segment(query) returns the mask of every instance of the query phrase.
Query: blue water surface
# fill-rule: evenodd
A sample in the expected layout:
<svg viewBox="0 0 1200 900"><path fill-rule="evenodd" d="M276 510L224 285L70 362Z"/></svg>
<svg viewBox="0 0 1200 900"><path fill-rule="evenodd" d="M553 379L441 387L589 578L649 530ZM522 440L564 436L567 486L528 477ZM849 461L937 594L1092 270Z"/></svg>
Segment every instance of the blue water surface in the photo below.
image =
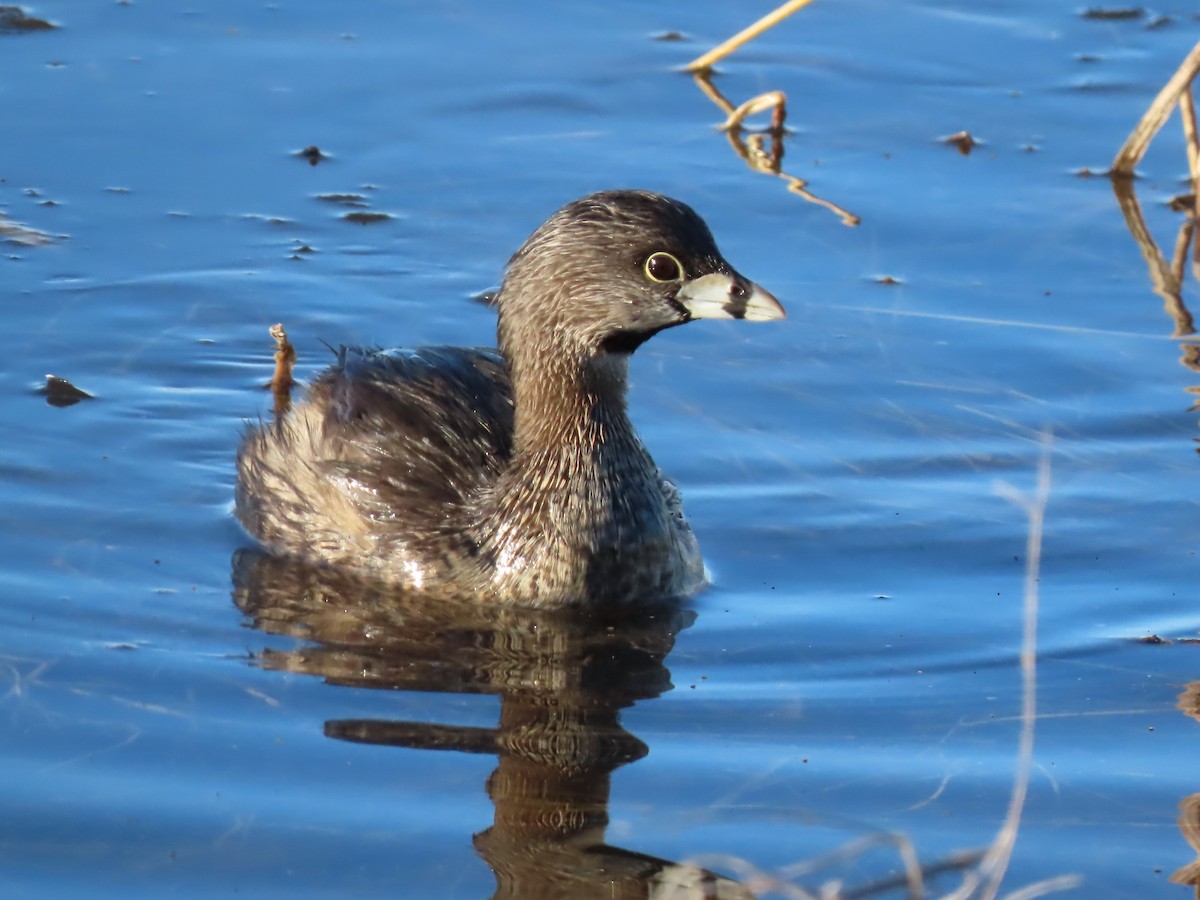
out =
<svg viewBox="0 0 1200 900"><path fill-rule="evenodd" d="M58 27L0 31L0 300L9 352L0 368L0 577L1 891L5 897L683 896L692 863L723 876L721 896L792 896L842 878L846 896L907 896L893 884L909 846L931 896L946 896L974 872L1008 815L1022 734L1023 616L1036 595L1036 706L1029 783L1000 895L1048 880L1077 897L1186 897L1170 877L1197 856L1177 818L1196 792L1197 703L1178 699L1200 676L1195 584L1199 482L1194 345L1165 307L1104 170L1147 105L1200 36L1193 5L1176 0L1113 18L1071 3L821 0L720 63L711 83L733 106L771 89L789 98L782 170L862 221L855 227L741 161L717 127L726 115L680 67L771 8L771 3L233 3L43 3L26 12ZM633 185L678 196L706 217L726 256L788 306L784 324L699 323L658 336L634 356L630 412L657 461L679 484L714 580L686 609L613 631L561 619L408 609L242 555L253 544L232 520L233 455L246 422L270 414L271 323L285 322L306 377L331 360L326 344L492 344L494 312L472 298L498 284L506 258L554 208L588 191ZM1171 261L1184 220L1166 201L1189 190L1185 141L1172 118L1139 168L1135 199L1161 254ZM1029 587L1031 518L1040 464L1050 468L1037 578ZM45 375L64 377L92 397L67 407L47 404ZM1182 302L1197 302L1194 265L1184 256ZM965 129L979 142L965 155L943 139Z"/></svg>

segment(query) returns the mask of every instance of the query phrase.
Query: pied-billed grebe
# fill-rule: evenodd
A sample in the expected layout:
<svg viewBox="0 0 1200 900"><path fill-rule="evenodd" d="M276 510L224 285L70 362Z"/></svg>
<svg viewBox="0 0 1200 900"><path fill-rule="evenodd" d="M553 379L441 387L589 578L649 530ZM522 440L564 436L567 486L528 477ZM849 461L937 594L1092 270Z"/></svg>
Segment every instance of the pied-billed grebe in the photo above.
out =
<svg viewBox="0 0 1200 900"><path fill-rule="evenodd" d="M703 568L696 541L682 514L680 500L634 432L624 405L628 358L639 345L659 331L697 318L780 319L786 314L774 297L736 272L722 257L703 219L681 202L643 191L609 191L572 202L550 217L511 258L497 301L499 351L440 347L384 352L345 348L288 415L250 431L238 451L237 516L269 550L355 570L413 590L474 595L499 602L542 607L658 599L689 594L703 585Z"/></svg>

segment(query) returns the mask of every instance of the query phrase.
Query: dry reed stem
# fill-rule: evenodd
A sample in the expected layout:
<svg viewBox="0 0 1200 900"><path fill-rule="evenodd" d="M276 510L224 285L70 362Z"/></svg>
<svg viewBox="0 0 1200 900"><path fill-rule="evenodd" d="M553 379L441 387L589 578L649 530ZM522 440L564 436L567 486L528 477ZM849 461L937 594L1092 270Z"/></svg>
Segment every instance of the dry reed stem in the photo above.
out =
<svg viewBox="0 0 1200 900"><path fill-rule="evenodd" d="M736 107L712 85L707 72L694 74L694 81L705 95L727 116L721 127L736 154L754 171L778 177L787 182L787 189L809 202L825 207L841 218L843 224L853 228L862 221L858 216L832 202L819 197L807 189L807 181L783 171L781 166L783 153L783 128L786 115L786 95L781 91L772 91L757 96ZM772 141L770 152L763 148L763 134L755 134L743 139L741 125L746 117L769 108L774 109L769 133Z"/></svg>
<svg viewBox="0 0 1200 900"><path fill-rule="evenodd" d="M819 197L807 190L807 182L802 179L781 172L779 176L788 181L788 191L797 194L809 202L822 206L839 216L844 226L855 227L861 224L861 218L836 204L832 202Z"/></svg>
<svg viewBox="0 0 1200 900"><path fill-rule="evenodd" d="M716 105L728 116L732 115L735 109L734 105L713 86L710 80L709 73L700 72L693 75L694 80L706 97Z"/></svg>
<svg viewBox="0 0 1200 900"><path fill-rule="evenodd" d="M1193 190L1195 190L1197 179L1200 179L1200 139L1197 132L1197 121L1193 93L1190 84L1182 91L1179 102L1183 129L1185 137L1189 166L1189 176L1192 182Z"/></svg>
<svg viewBox="0 0 1200 900"><path fill-rule="evenodd" d="M786 115L786 95L781 91L770 91L751 98L730 112L725 122L720 126L723 131L740 129L745 119L749 116L768 109L773 109L772 121L770 127L772 131L782 131Z"/></svg>
<svg viewBox="0 0 1200 900"><path fill-rule="evenodd" d="M735 108L709 81L712 65L808 4L813 0L790 0L722 44L688 64L684 70L694 74L695 80L704 94L728 116L720 128L727 134L735 151L755 171L780 177L787 182L789 191L812 203L825 207L840 217L844 226L855 227L861 223L861 219L838 205L817 196L807 189L807 181L781 171L783 125L786 114L786 95L781 91L773 91L756 96ZM773 106L774 110L771 126L773 141L771 154L762 151L761 140L748 146L739 134L744 118Z"/></svg>
<svg viewBox="0 0 1200 900"><path fill-rule="evenodd" d="M785 18L812 2L812 0L790 0L775 10L763 17L734 36L691 62L684 69L689 72L697 72L710 69L713 64L776 25Z"/></svg>
<svg viewBox="0 0 1200 900"><path fill-rule="evenodd" d="M1196 114L1191 83L1189 83L1181 93L1179 104L1189 167L1189 175L1192 197L1192 215L1196 216L1200 211L1200 137L1198 133Z"/></svg>
<svg viewBox="0 0 1200 900"><path fill-rule="evenodd" d="M274 412L277 417L285 415L291 407L291 390L294 385L293 375L296 353L288 338L282 323L276 323L270 327L269 332L276 345L274 356L275 369L270 384L274 402Z"/></svg>
<svg viewBox="0 0 1200 900"><path fill-rule="evenodd" d="M1200 43L1197 43L1149 106L1115 157L1111 169L1111 174L1132 178L1137 164L1143 157L1150 142L1166 121L1175 105L1181 98L1200 68Z"/></svg>

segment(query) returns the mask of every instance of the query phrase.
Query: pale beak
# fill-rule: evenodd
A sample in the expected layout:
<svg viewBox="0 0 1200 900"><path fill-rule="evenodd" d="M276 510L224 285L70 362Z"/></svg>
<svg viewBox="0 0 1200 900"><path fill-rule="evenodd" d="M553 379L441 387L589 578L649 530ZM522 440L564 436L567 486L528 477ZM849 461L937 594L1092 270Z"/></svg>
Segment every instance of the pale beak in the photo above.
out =
<svg viewBox="0 0 1200 900"><path fill-rule="evenodd" d="M743 278L739 275L717 272L683 283L675 298L688 312L692 318L713 318L741 319L752 321L768 321L786 318L786 311L773 295L758 285Z"/></svg>

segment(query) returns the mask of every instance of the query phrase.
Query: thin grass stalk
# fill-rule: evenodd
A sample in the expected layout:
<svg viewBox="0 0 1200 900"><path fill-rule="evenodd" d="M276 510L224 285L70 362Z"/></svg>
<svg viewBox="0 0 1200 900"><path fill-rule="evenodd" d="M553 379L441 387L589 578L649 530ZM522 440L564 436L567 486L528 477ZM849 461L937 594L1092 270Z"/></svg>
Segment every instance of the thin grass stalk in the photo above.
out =
<svg viewBox="0 0 1200 900"><path fill-rule="evenodd" d="M1043 450L1039 461L1037 483L1033 497L1028 499L1010 494L1010 498L1024 509L1028 518L1023 606L1023 622L1020 664L1022 687L1021 729L1019 738L1017 762L1009 805L1005 820L980 867L985 876L979 900L995 900L1014 851L1032 769L1037 703L1037 631L1039 608L1039 583L1045 513L1051 487L1051 452L1050 435L1043 438Z"/></svg>

